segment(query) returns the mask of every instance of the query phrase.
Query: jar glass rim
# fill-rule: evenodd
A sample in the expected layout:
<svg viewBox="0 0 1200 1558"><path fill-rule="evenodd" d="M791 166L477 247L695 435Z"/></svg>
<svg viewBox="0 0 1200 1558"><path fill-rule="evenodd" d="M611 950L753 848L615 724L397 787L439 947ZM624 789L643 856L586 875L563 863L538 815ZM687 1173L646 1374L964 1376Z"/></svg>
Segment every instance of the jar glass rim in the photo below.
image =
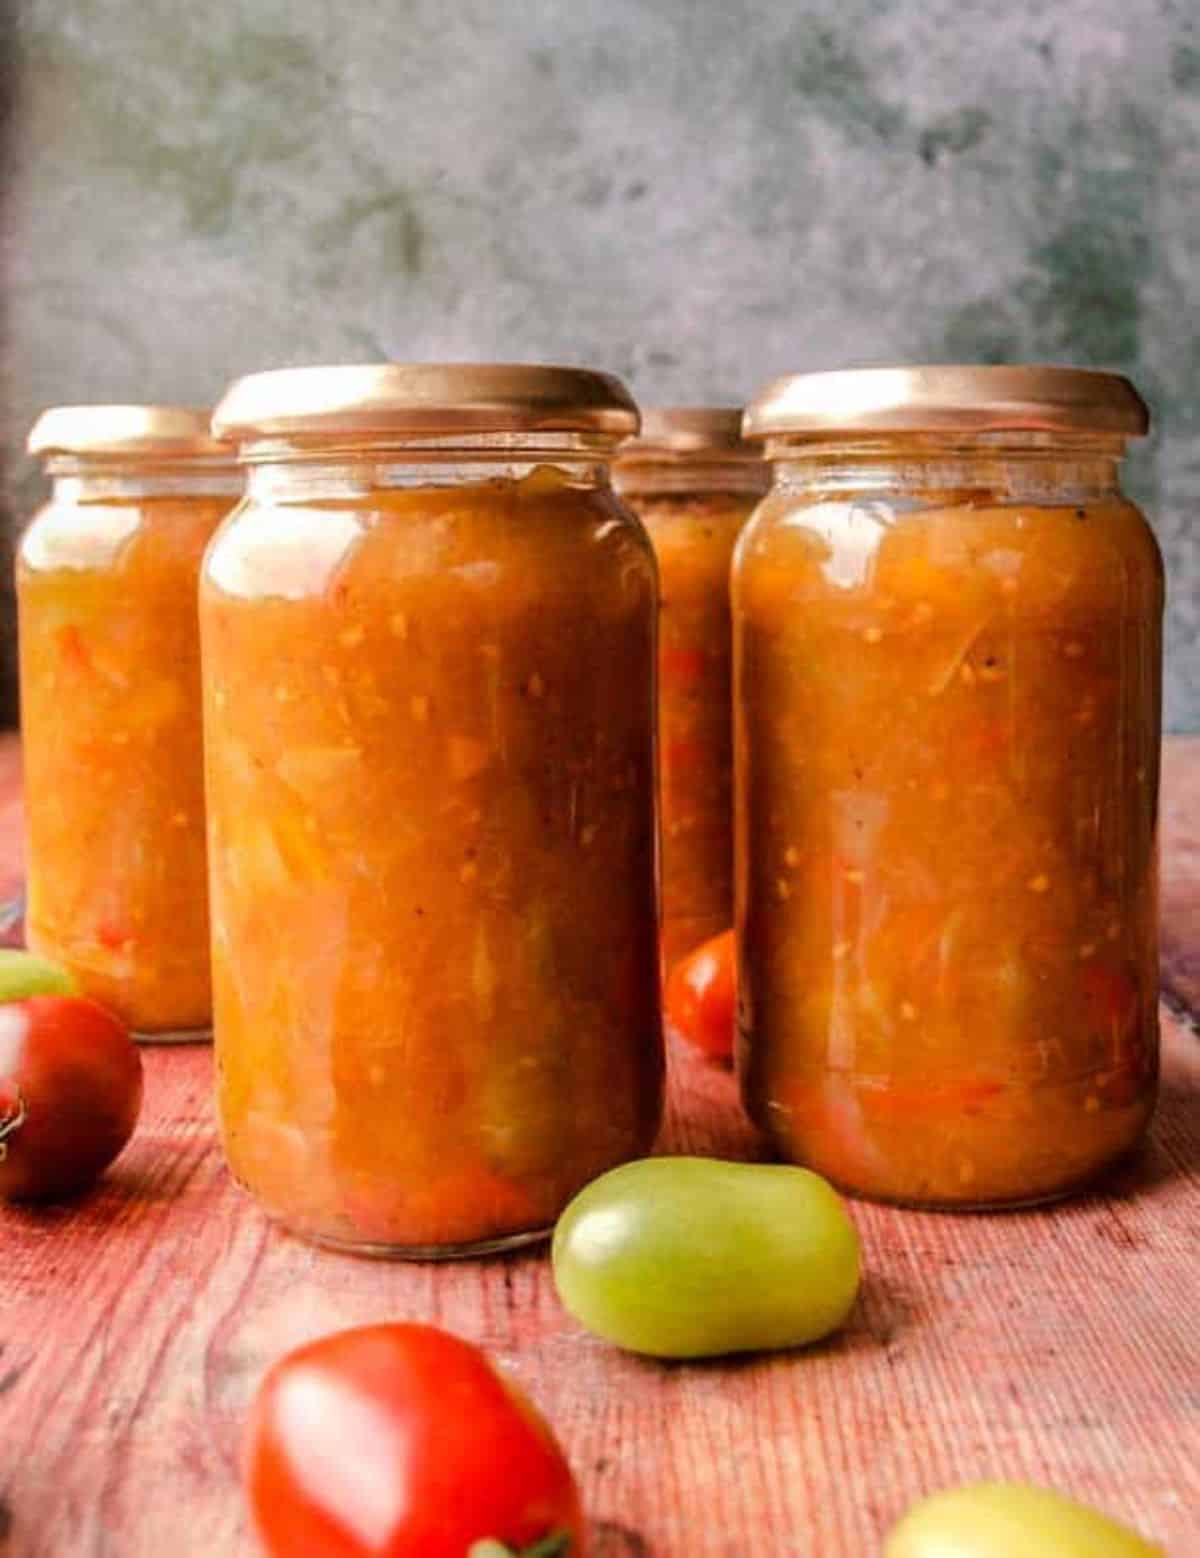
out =
<svg viewBox="0 0 1200 1558"><path fill-rule="evenodd" d="M643 407L640 434L624 440L617 452L617 465L692 459L762 461L762 450L742 438L743 407L733 405Z"/></svg>

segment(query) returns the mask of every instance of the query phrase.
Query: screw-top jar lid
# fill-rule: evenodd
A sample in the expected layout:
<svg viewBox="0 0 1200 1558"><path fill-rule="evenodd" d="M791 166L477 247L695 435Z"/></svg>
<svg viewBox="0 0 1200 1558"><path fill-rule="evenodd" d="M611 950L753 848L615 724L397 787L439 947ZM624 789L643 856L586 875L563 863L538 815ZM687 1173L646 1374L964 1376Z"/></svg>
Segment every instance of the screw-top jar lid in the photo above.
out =
<svg viewBox="0 0 1200 1558"><path fill-rule="evenodd" d="M638 431L639 413L626 387L613 375L579 368L525 364L434 364L430 363L311 367L258 372L235 381L222 398L212 420L216 435L240 443L274 439L316 443L346 435L401 436L541 432L594 433L616 438Z"/></svg>
<svg viewBox="0 0 1200 1558"><path fill-rule="evenodd" d="M619 463L649 462L697 457L704 459L762 461L761 450L744 440L742 434L742 408L730 406L669 406L643 409L640 436L627 438L618 451Z"/></svg>
<svg viewBox="0 0 1200 1558"><path fill-rule="evenodd" d="M1131 383L1120 375L1054 366L963 366L935 365L833 371L786 376L771 383L751 402L744 417L744 432L749 439L789 436L816 440L859 433L1016 431L1102 433L1132 437L1146 434L1150 413Z"/></svg>
<svg viewBox="0 0 1200 1558"><path fill-rule="evenodd" d="M135 456L149 459L233 457L230 447L210 434L211 412L205 408L153 405L69 405L49 408L37 418L27 438L27 449L32 455Z"/></svg>

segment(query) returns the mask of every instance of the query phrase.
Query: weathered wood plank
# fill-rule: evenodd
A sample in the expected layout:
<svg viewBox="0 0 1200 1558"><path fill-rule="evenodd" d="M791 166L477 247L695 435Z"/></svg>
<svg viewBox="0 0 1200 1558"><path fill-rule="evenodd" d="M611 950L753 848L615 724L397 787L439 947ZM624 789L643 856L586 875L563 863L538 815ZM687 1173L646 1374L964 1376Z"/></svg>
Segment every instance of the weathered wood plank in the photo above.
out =
<svg viewBox="0 0 1200 1558"><path fill-rule="evenodd" d="M1200 1048L1171 1027L1164 1103L1149 1151L1105 1194L1039 1213L954 1219L856 1205L869 1271L864 1300L844 1337L810 1353L731 1364L667 1366L629 1359L581 1333L556 1304L542 1256L443 1267L370 1264L317 1251L271 1229L225 1179L208 1116L209 1055L201 1049L151 1053L145 1126L100 1192L71 1210L6 1213L0 1307L5 1391L0 1479L12 1524L10 1551L24 1555L155 1555L186 1532L188 1554L248 1553L235 1474L238 1434L252 1386L269 1360L290 1345L342 1325L386 1317L430 1318L485 1343L519 1375L557 1423L579 1469L599 1527L598 1554L740 1555L755 1532L769 1553L869 1554L890 1519L919 1492L975 1475L1025 1476L1075 1489L1179 1545L1200 1541L1200 1310L1193 1301L1200 1258L1196 1197L1200 1152ZM677 1056L670 1147L722 1152L753 1147L735 1118L730 1079Z"/></svg>
<svg viewBox="0 0 1200 1558"><path fill-rule="evenodd" d="M1045 1211L953 1218L855 1205L869 1272L863 1298L845 1334L808 1353L730 1363L667 1366L628 1358L582 1333L556 1303L543 1254L441 1267L376 1264L317 1251L269 1227L227 1180L211 1130L209 1053L201 1047L149 1052L146 1109L136 1140L96 1193L68 1209L0 1212L0 1494L13 1558L160 1558L163 1551L227 1558L251 1554L236 1478L238 1440L249 1396L265 1365L286 1347L339 1326L384 1318L427 1318L483 1342L518 1375L554 1421L576 1464L595 1523L594 1558L742 1558L751 1553L869 1558L889 1522L918 1494L981 1475L1026 1477L1072 1490L1155 1534L1179 1558L1200 1550L1200 1044L1168 1018L1163 1102L1148 1149L1101 1193ZM745 1156L756 1150L726 1075L675 1054L667 1147ZM1177 854L1164 872L1169 969L1184 969L1196 879ZM1175 850L1184 810L1174 786L1188 783L1200 745L1170 758L1166 832Z"/></svg>
<svg viewBox="0 0 1200 1558"><path fill-rule="evenodd" d="M20 742L15 732L0 732L0 901L11 896L21 883L24 867L24 844L21 781L22 776Z"/></svg>
<svg viewBox="0 0 1200 1558"><path fill-rule="evenodd" d="M1168 1001L1200 1033L1200 739L1168 741L1164 750L1162 836L1163 862L1162 891L1163 953L1163 985Z"/></svg>

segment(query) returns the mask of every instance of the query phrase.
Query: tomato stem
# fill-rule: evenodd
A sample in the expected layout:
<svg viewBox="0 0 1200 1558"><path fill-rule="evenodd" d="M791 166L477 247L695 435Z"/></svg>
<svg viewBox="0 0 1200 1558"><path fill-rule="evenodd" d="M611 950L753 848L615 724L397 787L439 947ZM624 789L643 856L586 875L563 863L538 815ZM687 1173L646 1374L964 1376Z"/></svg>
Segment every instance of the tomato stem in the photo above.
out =
<svg viewBox="0 0 1200 1558"><path fill-rule="evenodd" d="M18 1086L13 1089L14 1096L6 1111L0 1118L0 1163L7 1157L7 1139L18 1131L25 1122L27 1114L24 1098Z"/></svg>
<svg viewBox="0 0 1200 1558"><path fill-rule="evenodd" d="M472 1544L467 1558L570 1558L572 1543L570 1533L566 1531L553 1533L524 1548L517 1550L493 1539L483 1539Z"/></svg>

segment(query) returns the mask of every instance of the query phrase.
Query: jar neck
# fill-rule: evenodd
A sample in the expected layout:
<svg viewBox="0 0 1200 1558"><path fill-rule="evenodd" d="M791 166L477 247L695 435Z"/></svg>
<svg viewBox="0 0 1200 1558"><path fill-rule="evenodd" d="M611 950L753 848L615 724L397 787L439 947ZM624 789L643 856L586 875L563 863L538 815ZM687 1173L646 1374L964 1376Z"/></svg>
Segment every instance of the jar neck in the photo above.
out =
<svg viewBox="0 0 1200 1558"><path fill-rule="evenodd" d="M277 440L249 445L240 452L247 467L247 494L259 502L303 501L351 499L384 489L466 486L498 481L519 482L548 469L556 473L564 485L582 488L608 487L614 440L590 435L546 433L490 435L486 436L331 443L303 447Z"/></svg>
<svg viewBox="0 0 1200 1558"><path fill-rule="evenodd" d="M87 457L55 455L45 463L52 487L52 502L66 504L127 501L151 497L226 497L234 501L243 491L244 477L239 468L225 459L195 458L171 461L150 461L113 457Z"/></svg>
<svg viewBox="0 0 1200 1558"><path fill-rule="evenodd" d="M923 496L967 491L1002 500L1043 498L1061 501L1119 495L1119 467L1125 440L1111 435L1022 433L967 435L898 435L817 442L779 438L769 441L766 454L772 465L774 490L789 492L887 492Z"/></svg>
<svg viewBox="0 0 1200 1558"><path fill-rule="evenodd" d="M613 472L613 485L622 496L644 497L722 493L742 494L756 498L766 492L770 483L770 468L762 461L743 458L725 459L688 456L673 459L618 461Z"/></svg>

